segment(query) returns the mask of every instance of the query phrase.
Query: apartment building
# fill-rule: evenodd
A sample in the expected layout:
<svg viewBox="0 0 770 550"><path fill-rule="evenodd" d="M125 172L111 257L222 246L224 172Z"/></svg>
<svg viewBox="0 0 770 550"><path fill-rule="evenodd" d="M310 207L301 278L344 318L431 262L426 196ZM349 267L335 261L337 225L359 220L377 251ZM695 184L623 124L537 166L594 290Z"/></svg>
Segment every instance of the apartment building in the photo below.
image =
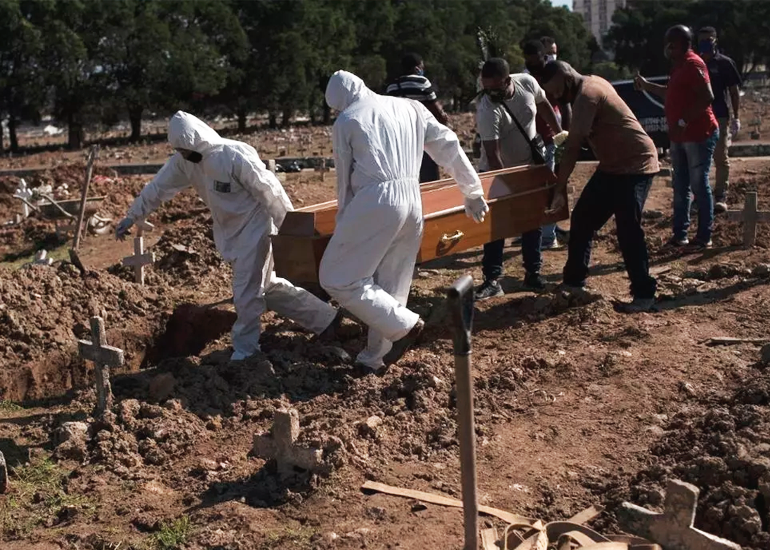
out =
<svg viewBox="0 0 770 550"><path fill-rule="evenodd" d="M574 0L573 11L582 15L586 27L596 38L598 42L601 46L603 37L607 32L612 24L612 17L616 9L627 6L627 0Z"/></svg>

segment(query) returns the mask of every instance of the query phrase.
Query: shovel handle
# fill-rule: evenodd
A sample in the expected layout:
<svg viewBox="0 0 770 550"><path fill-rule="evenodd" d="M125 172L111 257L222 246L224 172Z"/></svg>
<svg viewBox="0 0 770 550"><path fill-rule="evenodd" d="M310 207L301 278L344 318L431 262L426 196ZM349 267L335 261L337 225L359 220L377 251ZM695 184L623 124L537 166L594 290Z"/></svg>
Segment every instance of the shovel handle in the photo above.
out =
<svg viewBox="0 0 770 550"><path fill-rule="evenodd" d="M469 355L471 351L471 336L474 306L473 278L469 275L465 275L455 281L448 290L448 296L450 309L452 318L453 338L453 347L455 356L460 356Z"/></svg>

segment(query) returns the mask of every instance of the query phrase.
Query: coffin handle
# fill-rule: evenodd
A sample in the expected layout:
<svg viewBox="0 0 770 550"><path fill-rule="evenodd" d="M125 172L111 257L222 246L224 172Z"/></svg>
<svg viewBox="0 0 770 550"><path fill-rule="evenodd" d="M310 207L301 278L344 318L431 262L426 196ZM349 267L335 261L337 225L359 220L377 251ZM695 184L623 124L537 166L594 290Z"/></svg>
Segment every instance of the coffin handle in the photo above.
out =
<svg viewBox="0 0 770 550"><path fill-rule="evenodd" d="M460 230L456 230L453 234L448 234L446 233L441 236L440 241L442 245L447 246L455 243L460 241L464 237L464 233Z"/></svg>

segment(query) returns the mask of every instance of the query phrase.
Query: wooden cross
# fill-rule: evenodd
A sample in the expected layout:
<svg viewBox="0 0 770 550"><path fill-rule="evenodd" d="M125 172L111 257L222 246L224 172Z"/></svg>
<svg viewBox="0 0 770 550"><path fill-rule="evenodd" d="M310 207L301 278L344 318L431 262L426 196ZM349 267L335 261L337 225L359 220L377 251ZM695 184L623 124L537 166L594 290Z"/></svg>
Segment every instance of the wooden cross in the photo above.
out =
<svg viewBox="0 0 770 550"><path fill-rule="evenodd" d="M281 476L293 475L295 467L310 471L318 471L323 466L322 459L322 450L302 447L295 444L300 433L298 412L294 409L279 409L275 414L271 434L255 434L253 442L253 453L257 456L264 459L275 459L278 467L278 471Z"/></svg>
<svg viewBox="0 0 770 550"><path fill-rule="evenodd" d="M627 502L623 503L617 513L621 528L630 533L657 543L667 550L741 550L739 545L693 528L699 491L697 487L678 480L669 480L663 514L657 514Z"/></svg>
<svg viewBox="0 0 770 550"><path fill-rule="evenodd" d="M23 214L24 218L29 217L30 213L30 208L27 203L33 196L33 192L29 189L25 180L21 179L19 187L15 191L13 196L17 198L23 199L22 202Z"/></svg>
<svg viewBox="0 0 770 550"><path fill-rule="evenodd" d="M761 222L764 223L770 222L770 212L757 210L758 200L756 191L746 192L744 207L742 211L731 210L727 212L727 220L732 221L743 222L744 226L743 242L745 247L750 247L755 244L756 238L757 223Z"/></svg>
<svg viewBox="0 0 770 550"><path fill-rule="evenodd" d="M100 415L113 406L113 400L110 382L110 367L117 367L123 365L124 361L123 350L106 345L106 336L103 319L97 316L90 319L92 341L79 340L79 352L84 359L92 361L95 366L97 401L95 415Z"/></svg>
<svg viewBox="0 0 770 550"><path fill-rule="evenodd" d="M8 479L7 466L5 458L2 452L0 452L0 494L6 493L8 489Z"/></svg>
<svg viewBox="0 0 770 550"><path fill-rule="evenodd" d="M151 224L142 220L137 223L137 234L134 240L134 255L126 257L122 260L123 265L133 267L135 272L135 280L139 285L144 285L145 279L144 266L153 264L155 259L154 253L144 253L143 234L143 230L151 231L155 227Z"/></svg>

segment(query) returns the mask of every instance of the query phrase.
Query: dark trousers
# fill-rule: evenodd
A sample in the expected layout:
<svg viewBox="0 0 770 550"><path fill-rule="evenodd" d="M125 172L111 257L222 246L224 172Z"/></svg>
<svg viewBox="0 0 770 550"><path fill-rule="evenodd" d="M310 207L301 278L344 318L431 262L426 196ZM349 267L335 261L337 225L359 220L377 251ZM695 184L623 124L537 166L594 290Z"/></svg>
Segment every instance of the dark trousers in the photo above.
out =
<svg viewBox="0 0 770 550"><path fill-rule="evenodd" d="M522 253L525 270L529 273L539 273L542 263L541 247L542 231L542 227L522 235ZM498 240L484 245L484 252L482 260L482 269L485 280L495 280L501 277L503 272L503 260L505 240Z"/></svg>
<svg viewBox="0 0 770 550"><path fill-rule="evenodd" d="M656 280L649 275L649 261L644 232L641 225L642 213L647 196L652 183L652 175L647 174L635 175L614 175L597 171L588 182L572 212L569 246L568 260L564 270L564 284L579 286L584 285L589 272L589 265L593 239L596 231L602 228L614 213L616 223L617 237L631 285L631 294L637 298L653 298L656 290Z"/></svg>
<svg viewBox="0 0 770 550"><path fill-rule="evenodd" d="M432 182L440 179L439 167L427 153L424 153L419 175L420 183L428 182Z"/></svg>

